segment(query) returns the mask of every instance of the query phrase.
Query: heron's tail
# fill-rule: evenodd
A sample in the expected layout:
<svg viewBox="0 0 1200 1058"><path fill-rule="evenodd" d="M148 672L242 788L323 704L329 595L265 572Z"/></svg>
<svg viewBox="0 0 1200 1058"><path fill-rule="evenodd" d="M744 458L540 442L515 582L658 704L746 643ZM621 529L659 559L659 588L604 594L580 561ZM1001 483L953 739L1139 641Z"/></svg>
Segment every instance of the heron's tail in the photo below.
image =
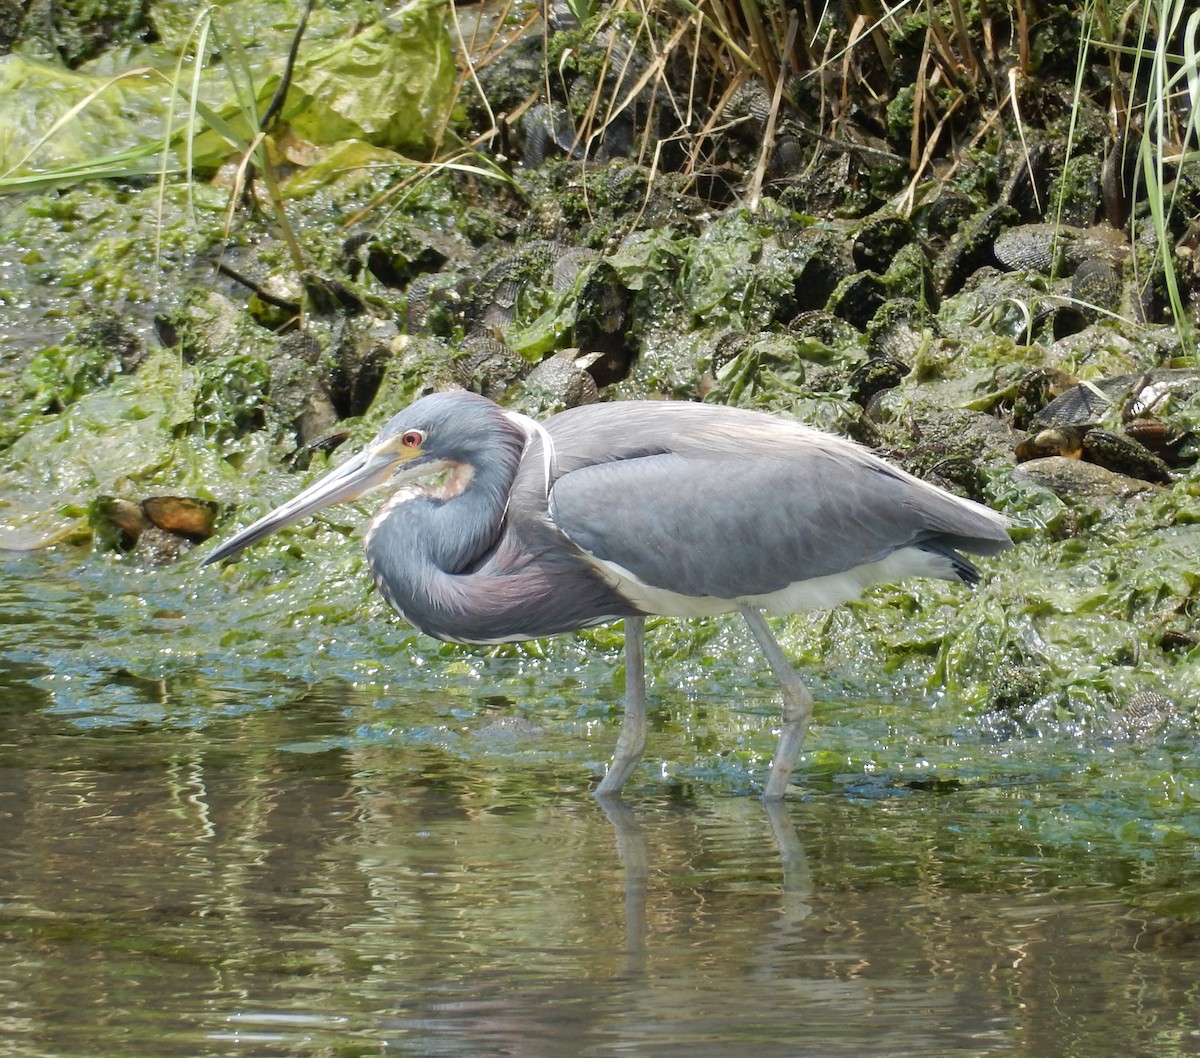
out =
<svg viewBox="0 0 1200 1058"><path fill-rule="evenodd" d="M926 540L917 545L920 549L937 555L949 561L954 576L964 584L973 587L979 583L981 578L980 572L974 564L948 544L937 540Z"/></svg>

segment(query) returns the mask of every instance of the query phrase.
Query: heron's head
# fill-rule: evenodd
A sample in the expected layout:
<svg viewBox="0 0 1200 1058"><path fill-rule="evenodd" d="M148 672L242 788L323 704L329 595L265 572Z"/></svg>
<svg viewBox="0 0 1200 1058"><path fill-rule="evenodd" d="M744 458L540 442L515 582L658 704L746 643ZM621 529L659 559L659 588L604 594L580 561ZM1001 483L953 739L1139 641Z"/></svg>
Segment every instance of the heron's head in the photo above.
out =
<svg viewBox="0 0 1200 1058"><path fill-rule="evenodd" d="M385 486L393 488L442 469L468 465L495 433L497 418L507 422L507 414L486 398L463 391L425 396L392 418L364 449L292 498L232 537L204 559L204 566L231 556L280 529L293 524L323 508L354 499ZM510 421L508 429L517 429Z"/></svg>

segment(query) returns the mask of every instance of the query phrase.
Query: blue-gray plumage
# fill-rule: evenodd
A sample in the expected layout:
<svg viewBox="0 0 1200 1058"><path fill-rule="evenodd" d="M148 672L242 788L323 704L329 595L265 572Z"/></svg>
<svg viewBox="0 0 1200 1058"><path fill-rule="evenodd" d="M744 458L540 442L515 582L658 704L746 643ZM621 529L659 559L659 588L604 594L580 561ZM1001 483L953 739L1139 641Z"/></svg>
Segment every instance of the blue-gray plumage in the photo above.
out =
<svg viewBox="0 0 1200 1058"><path fill-rule="evenodd" d="M215 550L205 561L216 562L319 509L386 485L394 490L365 534L367 555L376 583L388 602L417 628L441 640L488 643L547 636L617 619L626 619L626 715L614 760L596 793L618 794L645 747L645 704L642 656L645 614L684 616L742 612L784 689L784 730L763 796L782 797L811 716L812 701L760 614L830 607L855 597L871 584L919 574L974 584L980 575L959 550L990 556L1011 546L1002 516L920 481L848 441L763 413L684 402L632 402L590 405L561 413L539 424L472 393L454 392L424 397L394 417L367 448Z"/></svg>

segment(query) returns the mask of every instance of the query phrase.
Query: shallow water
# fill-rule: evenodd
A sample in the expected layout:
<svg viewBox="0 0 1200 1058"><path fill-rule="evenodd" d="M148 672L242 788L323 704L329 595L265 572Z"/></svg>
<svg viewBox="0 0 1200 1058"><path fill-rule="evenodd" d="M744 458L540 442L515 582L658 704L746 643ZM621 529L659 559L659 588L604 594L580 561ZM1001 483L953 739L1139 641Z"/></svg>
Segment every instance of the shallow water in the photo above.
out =
<svg viewBox="0 0 1200 1058"><path fill-rule="evenodd" d="M310 645L308 634L222 655L194 648L204 622L174 628L183 574L155 576L52 558L10 562L0 600L0 1055L119 1055L728 1056L1163 1056L1200 1053L1200 926L1195 925L1200 862L1193 829L1196 750L1185 731L1152 746L1058 736L1000 743L935 702L914 703L901 732L894 704L855 697L821 709L793 800L771 813L750 793L759 773L753 752L729 760L725 744L770 745L770 686L725 687L719 662L702 695L670 686L656 695L651 761L636 777L626 806L605 811L587 793L615 737L613 658L485 658L448 652L384 686L357 675L402 669L411 642L389 622L323 650L329 680L288 678ZM918 746L955 746L957 772L922 764ZM818 763L841 751L841 769Z"/></svg>

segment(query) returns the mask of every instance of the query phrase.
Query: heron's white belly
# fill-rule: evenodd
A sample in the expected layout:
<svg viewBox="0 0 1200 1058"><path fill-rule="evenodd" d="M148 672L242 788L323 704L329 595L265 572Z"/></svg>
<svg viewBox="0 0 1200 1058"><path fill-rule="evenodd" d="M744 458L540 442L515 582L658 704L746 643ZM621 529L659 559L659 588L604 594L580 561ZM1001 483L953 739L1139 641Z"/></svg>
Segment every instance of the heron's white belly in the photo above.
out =
<svg viewBox="0 0 1200 1058"><path fill-rule="evenodd" d="M628 570L616 564L588 555L590 561L606 576L617 591L646 613L677 617L700 617L740 611L746 606L779 614L831 608L859 597L865 589L875 584L899 581L908 577L920 576L951 580L957 579L950 560L943 556L919 548L909 547L898 550L879 561L854 567L844 572L797 581L774 592L728 599L709 596L685 595L644 583Z"/></svg>

